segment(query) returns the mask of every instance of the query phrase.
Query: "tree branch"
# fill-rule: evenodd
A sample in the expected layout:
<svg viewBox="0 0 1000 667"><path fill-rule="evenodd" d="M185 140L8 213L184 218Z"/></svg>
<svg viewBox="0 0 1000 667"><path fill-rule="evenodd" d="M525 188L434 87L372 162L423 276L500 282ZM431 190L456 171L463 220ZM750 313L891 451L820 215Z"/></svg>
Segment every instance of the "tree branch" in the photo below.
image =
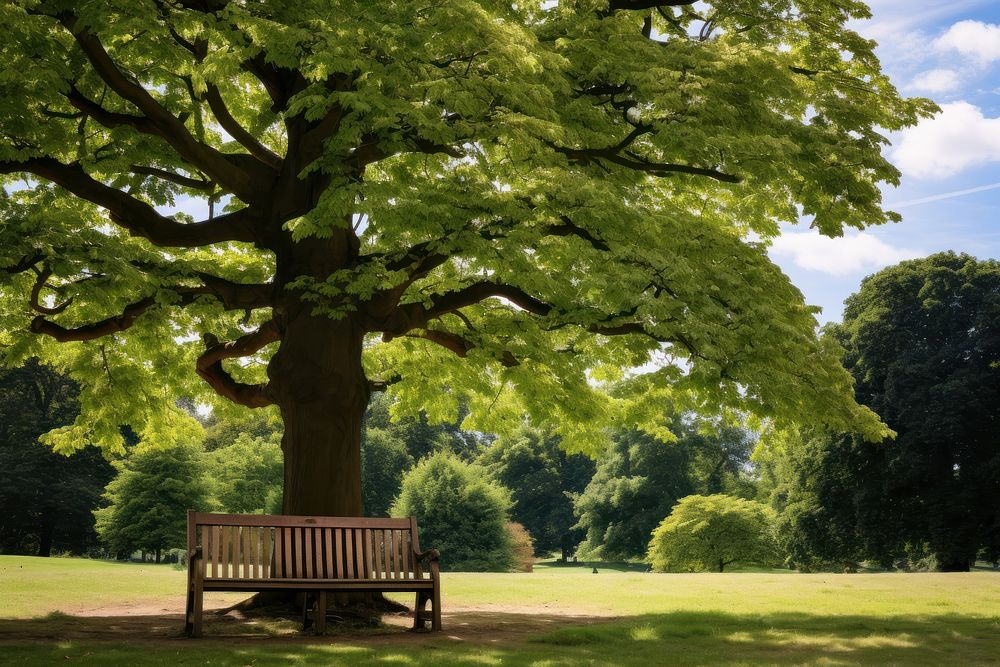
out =
<svg viewBox="0 0 1000 667"><path fill-rule="evenodd" d="M408 334L406 336L422 338L435 343L451 351L460 357L465 358L476 345L460 335L435 329L426 329L416 333ZM508 351L504 351L499 359L500 363L506 367L513 367L521 364L513 354Z"/></svg>
<svg viewBox="0 0 1000 667"><path fill-rule="evenodd" d="M207 84L205 98L213 114L221 127L228 133L254 157L275 170L281 170L282 158L256 139L252 134L236 121L229 111L222 98L219 89L213 84Z"/></svg>
<svg viewBox="0 0 1000 667"><path fill-rule="evenodd" d="M196 371L217 393L236 403L250 407L264 407L274 403L267 383L252 385L237 382L222 366L222 360L250 356L267 345L280 339L280 335L275 322L271 320L263 325L257 330L228 343L221 343L213 336L205 335L206 350L196 361Z"/></svg>
<svg viewBox="0 0 1000 667"><path fill-rule="evenodd" d="M72 303L73 299L71 298L56 307L47 307L40 304L40 293L49 277L52 275L52 270L46 265L42 270L38 272L36 279L29 296L29 303L33 310L44 315L56 315L62 312Z"/></svg>
<svg viewBox="0 0 1000 667"><path fill-rule="evenodd" d="M726 183L740 183L742 178L713 169L681 164L651 162L633 155L625 156L618 153L618 147L612 147L601 149L572 149L548 143L552 149L566 156L573 162L586 165L598 159L606 160L632 170L644 172L654 176L666 176L677 173L704 176Z"/></svg>
<svg viewBox="0 0 1000 667"><path fill-rule="evenodd" d="M151 206L115 188L109 187L91 177L78 163L64 164L50 157L37 157L15 162L0 162L0 173L27 172L51 181L76 195L108 210L113 221L133 235L145 238L155 245L170 247L186 247L199 246L228 241L255 242L257 237L249 208L207 221L193 224L183 224L161 215Z"/></svg>
<svg viewBox="0 0 1000 667"><path fill-rule="evenodd" d="M47 335L61 342L91 340L123 331L131 327L137 318L149 309L155 302L155 298L151 296L145 298L126 307L121 314L93 323L70 329L45 319L43 316L37 316L31 321L30 330L34 333Z"/></svg>
<svg viewBox="0 0 1000 667"><path fill-rule="evenodd" d="M96 35L85 26L81 26L77 16L71 12L65 11L54 17L71 33L96 73L114 92L137 107L150 125L129 121L133 126L150 130L164 139L186 160L196 165L229 190L245 201L250 202L258 201L263 194L258 179L259 173L253 175L237 165L221 152L196 140L180 120L159 103L143 86L129 78L112 59ZM270 181L276 176L273 170L260 165L269 171ZM116 114L118 122L123 119L124 114Z"/></svg>
<svg viewBox="0 0 1000 667"><path fill-rule="evenodd" d="M468 286L460 290L447 293L433 299L431 307L426 309L426 317L430 319L482 301L492 297L501 297L510 301L522 309L537 315L544 316L551 312L552 306L528 294L519 288L513 286L483 281Z"/></svg>
<svg viewBox="0 0 1000 667"><path fill-rule="evenodd" d="M130 169L133 173L150 176L171 182L189 188L210 192L214 191L216 184L212 182L189 177L159 168L139 165L130 165Z"/></svg>

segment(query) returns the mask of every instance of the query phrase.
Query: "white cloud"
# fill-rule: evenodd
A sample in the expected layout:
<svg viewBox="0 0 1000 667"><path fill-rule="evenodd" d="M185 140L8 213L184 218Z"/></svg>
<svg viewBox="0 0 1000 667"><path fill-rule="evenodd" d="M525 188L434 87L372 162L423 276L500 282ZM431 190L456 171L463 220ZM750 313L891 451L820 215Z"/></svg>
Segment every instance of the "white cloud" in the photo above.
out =
<svg viewBox="0 0 1000 667"><path fill-rule="evenodd" d="M942 51L956 51L977 61L981 64L988 64L1000 59L1000 25L986 23L973 20L964 20L956 23L935 40L934 47Z"/></svg>
<svg viewBox="0 0 1000 667"><path fill-rule="evenodd" d="M918 125L904 130L891 155L893 161L905 174L918 178L932 179L949 177L969 167L1000 161L1000 118L985 118L979 108L963 101L941 105L941 113L932 118L922 120Z"/></svg>
<svg viewBox="0 0 1000 667"><path fill-rule="evenodd" d="M776 258L790 259L797 267L838 276L874 271L907 259L923 256L923 252L912 249L893 247L871 234L864 232L838 238L825 237L816 232L786 232L773 241L770 253Z"/></svg>
<svg viewBox="0 0 1000 667"><path fill-rule="evenodd" d="M911 82L908 87L915 90L936 93L940 93L952 91L958 88L960 82L958 74L954 70L948 69L932 69L917 74Z"/></svg>

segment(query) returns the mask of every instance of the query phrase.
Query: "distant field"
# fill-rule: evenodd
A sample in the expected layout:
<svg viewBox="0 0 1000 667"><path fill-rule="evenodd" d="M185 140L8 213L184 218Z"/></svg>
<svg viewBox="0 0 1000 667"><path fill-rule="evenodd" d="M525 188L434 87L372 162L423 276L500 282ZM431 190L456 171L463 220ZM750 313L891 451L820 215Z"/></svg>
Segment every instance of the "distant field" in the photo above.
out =
<svg viewBox="0 0 1000 667"><path fill-rule="evenodd" d="M295 628L272 629L231 621L208 627L206 640L179 639L179 613L183 607L184 573L170 566L0 556L0 663L41 664L69 658L76 664L178 664L485 665L504 664L555 667L577 665L738 664L1000 664L1000 574L988 572L964 574L796 574L792 573L658 574L590 567L540 566L531 574L445 573L443 583L446 632L438 635L401 632L402 618L386 629L325 637L293 636ZM240 593L206 598L218 605L240 599Z"/></svg>

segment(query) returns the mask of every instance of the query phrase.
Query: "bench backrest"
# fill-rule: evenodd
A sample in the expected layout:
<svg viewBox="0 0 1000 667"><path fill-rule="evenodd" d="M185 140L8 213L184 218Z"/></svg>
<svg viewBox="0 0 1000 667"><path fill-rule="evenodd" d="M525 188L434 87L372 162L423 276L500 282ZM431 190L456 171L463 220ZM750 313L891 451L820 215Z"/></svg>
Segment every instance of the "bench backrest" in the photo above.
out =
<svg viewBox="0 0 1000 667"><path fill-rule="evenodd" d="M276 515L243 515L188 512L188 539L189 551L198 546L202 548L202 576L206 579L262 579L277 578L300 579L418 579L426 577L412 553L420 550L415 518L315 517Z"/></svg>

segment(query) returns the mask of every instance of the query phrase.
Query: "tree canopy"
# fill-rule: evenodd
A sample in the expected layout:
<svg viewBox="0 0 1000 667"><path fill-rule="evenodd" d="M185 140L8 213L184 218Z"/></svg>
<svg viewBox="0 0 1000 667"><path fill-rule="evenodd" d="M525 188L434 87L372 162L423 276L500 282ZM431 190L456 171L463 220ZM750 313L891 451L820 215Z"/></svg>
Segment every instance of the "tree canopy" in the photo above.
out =
<svg viewBox="0 0 1000 667"><path fill-rule="evenodd" d="M781 223L805 219L826 236L899 218L881 209L879 183L896 183L899 173L881 154L886 132L914 123L934 108L928 101L902 99L880 69L871 43L845 26L869 11L855 0L729 0L650 2L629 0L373 2L180 0L11 0L0 5L7 37L0 45L0 175L6 175L0 209L0 346L7 364L35 355L55 362L81 383L81 418L49 441L63 452L90 442L120 451L122 423L143 434L170 419L178 396L280 408L284 422L285 510L306 513L360 513L360 424L371 390L389 387L402 411L448 420L467 404L470 427L492 431L526 413L579 450L603 447L603 429L613 418L654 432L665 427L660 407L742 410L759 417L818 423L879 438L886 430L872 413L856 404L833 342L817 339L815 312L765 254ZM612 398L601 385L636 367L649 368ZM207 202L205 215L165 212L195 197Z"/></svg>
<svg viewBox="0 0 1000 667"><path fill-rule="evenodd" d="M401 490L391 509L391 515L398 517L415 516L420 530L421 544L441 551L441 565L443 569L474 571L507 571L515 562L513 535L509 529L510 491L490 480L485 470L479 466L465 462L452 453L442 451L425 458L407 472L403 479Z"/></svg>
<svg viewBox="0 0 1000 667"><path fill-rule="evenodd" d="M653 532L648 551L648 557L655 571L712 571L723 572L729 565L772 565L778 560L774 531L774 512L767 506L758 502L717 493L711 496L693 495L682 498Z"/></svg>
<svg viewBox="0 0 1000 667"><path fill-rule="evenodd" d="M574 500L584 489L595 473L595 464L590 458L580 454L567 455L560 446L558 438L535 429L525 427L509 436L498 440L489 446L477 460L502 485L511 490L513 502L512 517L526 528L533 539L533 547L541 556L559 550L563 559L570 556L584 536L583 531L575 527Z"/></svg>
<svg viewBox="0 0 1000 667"><path fill-rule="evenodd" d="M1000 404L1000 262L943 252L920 260L907 261L884 270L865 280L858 293L847 299L843 325L834 329L846 348L845 365L857 377L857 399L872 408L899 434L893 442L884 444L884 466L878 469L868 465L858 468L865 479L880 478L881 502L894 508L902 539L914 544L926 543L943 569L967 569L982 548L994 559L1000 552L1000 449L996 446Z"/></svg>

